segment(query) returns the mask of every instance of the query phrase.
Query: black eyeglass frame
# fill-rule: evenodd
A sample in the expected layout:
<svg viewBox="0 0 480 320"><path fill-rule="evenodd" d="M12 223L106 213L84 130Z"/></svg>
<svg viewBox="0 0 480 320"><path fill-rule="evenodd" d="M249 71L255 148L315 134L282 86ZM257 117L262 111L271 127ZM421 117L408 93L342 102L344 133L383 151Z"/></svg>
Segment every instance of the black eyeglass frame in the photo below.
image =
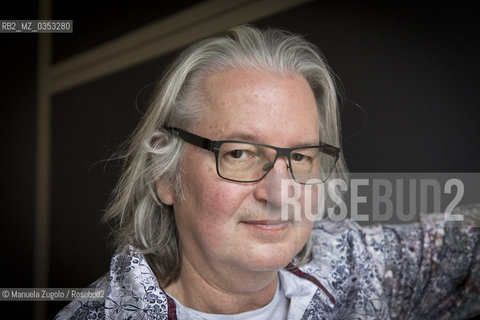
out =
<svg viewBox="0 0 480 320"><path fill-rule="evenodd" d="M333 171L340 155L341 149L337 147L328 144L322 143L318 145L294 147L292 148L283 148L254 142L235 140L213 140L206 138L197 135L175 127L163 127L163 129L173 135L181 138L188 143L212 152L215 154L216 166L216 170L219 177L226 180L243 183L253 183L262 180L269 172L273 167L278 158L282 156L288 158L288 168L294 181L300 184L308 185L308 183L297 181L293 172L291 162L291 152L297 150L311 148L319 148L322 152L335 158L334 163L327 177L321 183L326 182ZM222 143L241 143L255 145L272 149L276 151L276 155L269 167L261 178L254 180L250 180L244 181L227 178L221 175L219 171L218 162L219 153Z"/></svg>

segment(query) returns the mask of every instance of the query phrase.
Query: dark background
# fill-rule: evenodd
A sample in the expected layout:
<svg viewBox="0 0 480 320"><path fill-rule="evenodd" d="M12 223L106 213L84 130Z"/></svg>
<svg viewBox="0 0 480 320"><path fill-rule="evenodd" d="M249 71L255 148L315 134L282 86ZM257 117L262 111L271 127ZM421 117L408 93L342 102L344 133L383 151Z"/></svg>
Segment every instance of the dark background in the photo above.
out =
<svg viewBox="0 0 480 320"><path fill-rule="evenodd" d="M441 4L437 2L336 3L316 1L255 22L259 26L278 27L303 34L320 47L342 84L344 96L342 104L343 149L350 171L358 172L479 172L480 106L478 92L480 30L477 10L465 2ZM119 162L103 161L111 156L134 129L147 105L152 86L175 53L171 53L57 94L52 98L51 208L50 287L84 287L108 270L111 249L107 245L108 228L99 221L119 172ZM36 117L36 36L31 34L0 34L0 99L2 115L1 138L1 170L2 174L0 287L33 287L33 253ZM73 19L74 33L53 35L53 61L57 62L194 4L196 1L138 1L134 4L109 1L53 1L53 19ZM0 19L37 19L37 3L20 1L0 6ZM31 303L16 302L0 305L1 312L15 312L16 318L31 318L33 310ZM66 303L56 302L48 305L49 319Z"/></svg>

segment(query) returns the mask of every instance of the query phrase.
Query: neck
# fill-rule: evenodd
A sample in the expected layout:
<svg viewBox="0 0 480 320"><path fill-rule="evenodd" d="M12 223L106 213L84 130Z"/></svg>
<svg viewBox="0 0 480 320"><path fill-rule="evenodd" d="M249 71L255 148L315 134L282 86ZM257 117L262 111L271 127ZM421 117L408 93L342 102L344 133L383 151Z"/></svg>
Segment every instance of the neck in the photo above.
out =
<svg viewBox="0 0 480 320"><path fill-rule="evenodd" d="M226 270L222 268L220 272L205 272L210 268L195 268L186 257L183 257L180 275L176 281L165 288L166 292L177 299L183 305L189 308L206 313L225 314L235 314L254 310L262 307L271 302L276 292L278 277L278 271L260 271Z"/></svg>

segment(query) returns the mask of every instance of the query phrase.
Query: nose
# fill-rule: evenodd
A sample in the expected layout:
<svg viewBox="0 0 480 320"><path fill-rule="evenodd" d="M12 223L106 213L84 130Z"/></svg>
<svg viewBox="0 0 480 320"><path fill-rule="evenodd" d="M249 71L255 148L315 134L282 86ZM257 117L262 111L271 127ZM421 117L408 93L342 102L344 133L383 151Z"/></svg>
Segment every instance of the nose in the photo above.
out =
<svg viewBox="0 0 480 320"><path fill-rule="evenodd" d="M269 172L273 167L274 171L278 171L284 169L288 172L289 167L288 163L288 159L284 157L280 157L271 162L266 163L262 169L266 172Z"/></svg>
<svg viewBox="0 0 480 320"><path fill-rule="evenodd" d="M288 160L284 157L280 157L272 162L267 163L263 168L267 173L265 177L260 181L258 183L255 188L254 195L257 200L262 201L266 203L275 207L281 207L281 202L282 196L281 183L282 179L292 179L289 171Z"/></svg>

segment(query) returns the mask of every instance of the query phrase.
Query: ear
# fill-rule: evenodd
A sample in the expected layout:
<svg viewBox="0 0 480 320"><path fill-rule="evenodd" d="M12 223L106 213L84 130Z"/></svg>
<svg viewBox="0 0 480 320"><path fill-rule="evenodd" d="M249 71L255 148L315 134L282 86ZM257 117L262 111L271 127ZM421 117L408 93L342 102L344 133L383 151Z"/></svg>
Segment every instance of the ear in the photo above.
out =
<svg viewBox="0 0 480 320"><path fill-rule="evenodd" d="M158 197L163 204L168 205L173 205L175 199L174 194L171 189L171 185L167 180L167 179L160 177L162 178L157 179L155 183L156 186L156 190Z"/></svg>

